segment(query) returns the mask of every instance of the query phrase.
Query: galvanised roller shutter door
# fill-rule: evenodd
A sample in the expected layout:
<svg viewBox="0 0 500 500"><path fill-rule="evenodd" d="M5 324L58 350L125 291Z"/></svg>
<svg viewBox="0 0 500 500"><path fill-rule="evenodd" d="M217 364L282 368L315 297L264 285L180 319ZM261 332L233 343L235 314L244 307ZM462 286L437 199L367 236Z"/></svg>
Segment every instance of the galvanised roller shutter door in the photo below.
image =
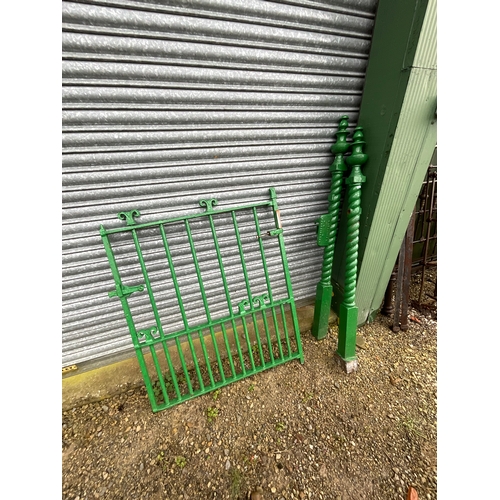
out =
<svg viewBox="0 0 500 500"><path fill-rule="evenodd" d="M63 366L128 352L132 346L119 301L107 296L114 286L99 232L100 223L109 228L124 225L115 215L121 211L140 209L142 223L199 211L198 201L203 198L217 198L223 207L268 200L268 187L275 186L278 195L295 299L313 298L320 275L323 250L316 246L316 219L327 210L332 155L330 151L339 117L347 113L353 126L357 120L376 9L376 0L312 0L273 2L253 0L129 1L101 0L97 2L62 2L63 32ZM190 316L204 320L201 310L193 310ZM195 283L186 273L186 289ZM216 302L224 303L223 294L211 298Z"/></svg>

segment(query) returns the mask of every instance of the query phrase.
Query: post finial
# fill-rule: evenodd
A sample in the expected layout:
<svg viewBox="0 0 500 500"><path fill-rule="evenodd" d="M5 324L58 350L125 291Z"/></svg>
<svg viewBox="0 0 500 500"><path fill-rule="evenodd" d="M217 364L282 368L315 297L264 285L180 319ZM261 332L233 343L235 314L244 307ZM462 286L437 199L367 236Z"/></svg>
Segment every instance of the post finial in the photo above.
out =
<svg viewBox="0 0 500 500"><path fill-rule="evenodd" d="M338 130L335 134L336 138L336 142L331 146L331 150L335 155L334 161L330 167L330 171L333 172L337 171L344 172L347 168L344 162L343 156L348 150L350 146L347 142L348 133L347 129L349 125L348 122L348 115L343 115L339 121L339 125Z"/></svg>
<svg viewBox="0 0 500 500"><path fill-rule="evenodd" d="M357 166L361 167L367 161L368 157L367 153L363 153L363 148L366 143L364 140L363 128L359 126L357 126L353 135L353 141L350 147L352 148L352 152L350 156L346 157L346 162L352 167Z"/></svg>

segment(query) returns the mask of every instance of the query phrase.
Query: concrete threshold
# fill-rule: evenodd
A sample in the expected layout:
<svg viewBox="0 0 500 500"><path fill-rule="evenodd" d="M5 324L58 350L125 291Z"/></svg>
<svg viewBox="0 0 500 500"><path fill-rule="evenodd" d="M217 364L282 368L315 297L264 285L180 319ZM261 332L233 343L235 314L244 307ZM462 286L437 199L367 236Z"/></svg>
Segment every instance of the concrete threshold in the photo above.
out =
<svg viewBox="0 0 500 500"><path fill-rule="evenodd" d="M80 373L76 372L65 375L62 380L62 409L66 410L86 404L98 401L114 396L143 385L144 381L135 352L131 352L131 357ZM314 309L314 304L309 304L297 308L297 315L300 333L303 334L311 330L313 321ZM145 356L148 369L152 367L151 355ZM336 314L330 311L329 323L334 323L336 319ZM186 353L190 349L186 341L182 348ZM231 344L234 343L234 335L228 335L232 340ZM198 351L199 341L195 345L195 350ZM172 345L171 350L177 349ZM244 346L242 341L242 351Z"/></svg>

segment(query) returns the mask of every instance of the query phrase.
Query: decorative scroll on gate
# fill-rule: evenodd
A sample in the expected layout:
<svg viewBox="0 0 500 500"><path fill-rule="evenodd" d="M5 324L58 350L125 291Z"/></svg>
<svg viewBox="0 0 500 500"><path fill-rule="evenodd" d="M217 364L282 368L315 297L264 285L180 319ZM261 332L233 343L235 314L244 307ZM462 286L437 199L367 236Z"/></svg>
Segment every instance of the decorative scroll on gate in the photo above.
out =
<svg viewBox="0 0 500 500"><path fill-rule="evenodd" d="M200 200L200 206L205 208L205 212L155 222L137 223L134 218L141 216L138 210L118 213L119 218L127 222L125 227L106 230L102 225L100 231L116 287L109 295L120 299L152 408L156 412L291 360L298 359L303 363L302 349L275 188L270 188L270 201L216 210L217 199ZM197 298L195 309L203 313L204 321L192 321L193 293ZM137 297L149 303L149 313L140 312L134 302ZM185 271L188 267L195 276L196 291L188 285ZM279 262L280 276L270 272L270 261ZM190 294L190 310L185 309L183 297ZM123 279L133 277L139 282L124 284ZM180 328L173 328L175 317L179 317ZM221 296L226 307L220 308ZM158 266L158 252L163 255Z"/></svg>

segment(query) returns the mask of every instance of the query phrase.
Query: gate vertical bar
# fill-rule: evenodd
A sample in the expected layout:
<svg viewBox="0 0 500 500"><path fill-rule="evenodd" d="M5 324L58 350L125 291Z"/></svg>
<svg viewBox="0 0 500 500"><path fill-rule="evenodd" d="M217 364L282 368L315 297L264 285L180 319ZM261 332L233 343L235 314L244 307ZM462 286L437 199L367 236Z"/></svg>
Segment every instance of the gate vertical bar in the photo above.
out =
<svg viewBox="0 0 500 500"><path fill-rule="evenodd" d="M233 359L232 358L231 350L229 345L227 333L224 323L221 324L221 329L222 331L226 349L228 356L232 377L236 377L236 373Z"/></svg>
<svg viewBox="0 0 500 500"><path fill-rule="evenodd" d="M143 276L153 312L157 329L162 341L161 343L170 369L171 367L170 357L166 343L164 333L150 281L136 230L132 228L132 236L134 244ZM164 398L164 401L168 403L168 397L163 375L156 353L155 346L151 344L150 351ZM176 378L175 372L172 368L171 377Z"/></svg>
<svg viewBox="0 0 500 500"><path fill-rule="evenodd" d="M103 225L100 225L100 232L105 250L110 266L112 274L116 287L116 291L108 293L110 297L115 296L119 297L124 313L127 325L132 338L133 345L136 351L141 372L145 381L146 389L150 401L155 401L154 393L142 350L140 348L135 326L129 305L127 299L129 295L135 291L142 291L145 287L142 285L128 288L123 286L117 264L109 240L107 233Z"/></svg>
<svg viewBox="0 0 500 500"><path fill-rule="evenodd" d="M401 330L406 331L408 328L408 309L410 298L410 288L412 264L414 228L415 218L415 209L411 215L407 229L400 249L397 267L397 277L394 314L392 327L392 331L397 333Z"/></svg>
<svg viewBox="0 0 500 500"><path fill-rule="evenodd" d="M395 300L393 320L392 331L395 332L399 332L400 330L401 307L402 287L404 271L404 262L405 258L404 251L405 242L403 241L401 245L398 257L398 263L396 285Z"/></svg>
<svg viewBox="0 0 500 500"><path fill-rule="evenodd" d="M265 255L262 240L257 212L255 207L253 207L253 215L255 224L257 231L259 248L263 265L264 272L267 290L268 290L268 296L272 305L272 294L271 290L269 277ZM265 331L268 344L269 352L270 359L272 364L274 364L274 357L272 347L272 342L270 336L269 326L267 320L265 312L263 310L262 315L264 326ZM253 308L253 302L252 305Z"/></svg>
<svg viewBox="0 0 500 500"><path fill-rule="evenodd" d="M184 221L189 243L192 256L194 264L203 304L208 323L211 322L211 318L209 310L208 305L206 294L196 253L189 222L186 218ZM211 384L214 385L215 384L209 360L207 363L207 368ZM203 354L207 356L206 353L206 348L203 335L200 335L200 340L203 352Z"/></svg>
<svg viewBox="0 0 500 500"><path fill-rule="evenodd" d="M331 150L335 155L334 161L330 167L330 171L332 176L330 193L328 198L329 202L328 214L327 215L328 240L324 250L321 278L316 289L316 296L313 323L311 333L318 340L324 339L327 335L332 293L331 277L338 223L340 216L340 202L342 190L342 182L344 173L347 169L344 159L344 155L347 151L350 145L346 141L348 134L347 130L348 126L348 116L345 115L340 118L338 130L335 135L337 139L336 143L331 146Z"/></svg>
<svg viewBox="0 0 500 500"><path fill-rule="evenodd" d="M217 199L211 199L209 200L200 200L199 205L202 206L206 206L210 225L218 259L219 267L223 281L224 289L227 301L228 301L229 314L231 317L232 312L229 306L230 302L229 296L229 292L226 281L219 248L212 217L211 212L213 212L213 205L217 204ZM225 376L218 346L213 326L211 325L209 329L216 358L220 376L223 383L225 382ZM204 345L204 339L201 339L201 340ZM192 246L192 247L194 251L194 246ZM193 254L194 257L197 254Z"/></svg>
<svg viewBox="0 0 500 500"><path fill-rule="evenodd" d="M346 158L347 164L353 168L346 182L348 188L347 237L345 281L343 301L339 309L338 346L336 354L347 373L356 370L357 364L355 347L356 339L358 309L355 304L359 239L359 229L361 210L361 185L367 180L361 170L361 166L367 161L368 155L362 152L365 144L362 127L356 127L353 137L352 154Z"/></svg>
<svg viewBox="0 0 500 500"><path fill-rule="evenodd" d="M194 346L191 332L189 332L186 336L187 338L189 347L193 361L193 363L198 380L199 382L201 392L205 389L205 385L201 374L199 364L197 358L196 351ZM208 358L206 358L204 362L208 363Z"/></svg>
<svg viewBox="0 0 500 500"><path fill-rule="evenodd" d="M304 364L303 352L300 337L300 332L293 294L290 274L286 254L279 208L278 208L276 191L274 187L269 190L272 203L275 225L278 235L278 239L282 264L284 273L287 292L292 319L299 358L300 362ZM283 315L283 322L286 323L286 319Z"/></svg>
<svg viewBox="0 0 500 500"><path fill-rule="evenodd" d="M273 304L273 298L272 289L269 276L265 254L264 246L261 237L259 237L258 240L264 268L264 271L269 300L271 305ZM280 359L283 358L283 355L281 343L281 339L279 335L279 328L275 310L275 308L271 307L273 322L277 339L278 350ZM260 226L256 209L254 207L253 211L255 223L258 235L260 235ZM267 333L268 329L267 318L265 318L265 314L263 312L263 316L265 327ZM270 357L272 361L274 361L274 357L271 349ZM273 213L274 216L274 210Z"/></svg>
<svg viewBox="0 0 500 500"><path fill-rule="evenodd" d="M292 353L290 341L288 328L286 320L285 310L283 304L280 304L280 310L283 321L284 332L285 334L285 339L287 347L288 357L292 357Z"/></svg>
<svg viewBox="0 0 500 500"><path fill-rule="evenodd" d="M238 248L243 273L245 281L245 285L247 293L248 300L251 305L252 297L249 278L245 261L241 239L237 222L236 217L234 209L231 213L232 217L233 225L235 232ZM256 315L252 310L252 317L256 339L261 365L264 365L265 363L257 322ZM253 354L251 348L249 352L252 360L253 360Z"/></svg>
<svg viewBox="0 0 500 500"><path fill-rule="evenodd" d="M407 230L405 234L405 256L403 282L401 313L401 329L405 332L408 328L408 308L410 300L410 288L412 264L413 246L414 225L415 217L415 209L411 215Z"/></svg>
<svg viewBox="0 0 500 500"><path fill-rule="evenodd" d="M436 174L429 173L428 178L427 185L427 189L428 187L429 183L429 179L432 179L432 184L431 197L429 203L429 217L425 219L426 210L427 206L427 195L428 189L427 190L424 208L424 218L427 222L427 226L426 237L424 244L424 255L422 269L421 280L421 284L419 293L418 302L419 306L421 305L425 278L425 273L427 266L427 260L430 237L431 227L433 220L434 198L436 178Z"/></svg>
<svg viewBox="0 0 500 500"><path fill-rule="evenodd" d="M217 258L221 275L225 295L228 308L228 312L232 319L233 331L236 336L237 332L235 322L233 318L233 309L228 285L221 254L220 248L213 218L211 214L208 215L213 241L215 246ZM250 356L252 369L254 370L255 366L251 352L251 348L247 329L246 328L246 323L243 321L245 332L245 337ZM225 382L225 377L223 371L221 371L222 380ZM225 332L223 331L224 338L226 341Z"/></svg>
<svg viewBox="0 0 500 500"><path fill-rule="evenodd" d="M160 232L162 239L172 280L182 319L185 331L189 327L182 298L180 291L176 274L170 249L166 235L165 229L163 224L160 224ZM175 341L181 363L181 366L189 388L190 392L192 392L192 388L190 384L189 376L178 337L176 337ZM178 385L177 376L173 377L174 387L179 398L181 397ZM168 356L169 368L171 364L170 356Z"/></svg>
<svg viewBox="0 0 500 500"><path fill-rule="evenodd" d="M169 245L167 239L165 229L162 223L160 226L160 231L164 247L166 254L167 260L173 283L176 296L181 314L182 319L184 327L187 331L188 327L188 323L182 298L180 291L171 253Z"/></svg>

